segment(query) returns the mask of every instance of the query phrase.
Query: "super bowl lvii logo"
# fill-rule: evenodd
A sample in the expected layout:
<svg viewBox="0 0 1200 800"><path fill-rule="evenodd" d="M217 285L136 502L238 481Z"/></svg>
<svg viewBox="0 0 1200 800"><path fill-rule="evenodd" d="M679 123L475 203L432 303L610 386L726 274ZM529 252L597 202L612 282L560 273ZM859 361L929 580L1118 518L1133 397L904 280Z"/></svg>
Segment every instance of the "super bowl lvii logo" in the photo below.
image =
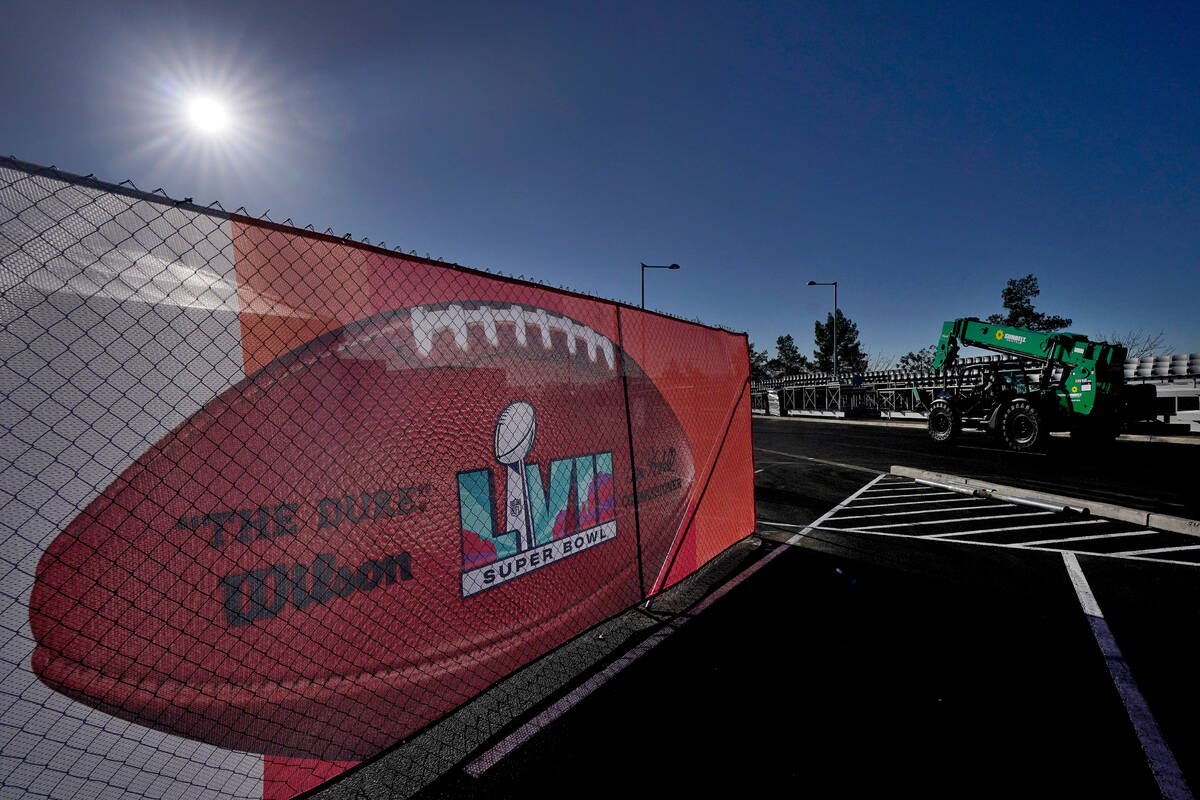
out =
<svg viewBox="0 0 1200 800"><path fill-rule="evenodd" d="M545 477L539 464L526 462L537 432L536 412L528 402L512 402L500 414L495 431L495 459L504 467L506 488L502 504L503 514L497 514L493 470L486 468L462 472L457 475L462 551L461 590L464 598L513 580L617 537L613 488L613 457L610 451L550 460Z"/></svg>

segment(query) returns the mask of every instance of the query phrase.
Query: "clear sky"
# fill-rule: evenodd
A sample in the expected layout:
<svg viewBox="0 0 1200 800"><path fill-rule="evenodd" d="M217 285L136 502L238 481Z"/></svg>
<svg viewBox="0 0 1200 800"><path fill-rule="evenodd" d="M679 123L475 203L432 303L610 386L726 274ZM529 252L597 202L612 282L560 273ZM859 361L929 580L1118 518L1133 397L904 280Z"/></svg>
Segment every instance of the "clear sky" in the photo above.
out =
<svg viewBox="0 0 1200 800"><path fill-rule="evenodd" d="M814 319L830 311L832 292L804 282L839 280L839 301L871 353L896 355L935 342L942 319L997 312L1005 280L1032 272L1041 279L1040 309L1074 318L1073 330L1094 335L1139 328L1164 331L1174 352L1200 349L1200 2L777 3L481 3L27 2L6 2L0 68L0 150L26 160L232 207L346 233L463 264L526 276L637 304L640 263L681 263L682 271L647 273L647 306L747 332L760 348L789 332L810 352ZM229 104L230 126L224 135L201 134L183 122L186 99L207 93Z"/></svg>

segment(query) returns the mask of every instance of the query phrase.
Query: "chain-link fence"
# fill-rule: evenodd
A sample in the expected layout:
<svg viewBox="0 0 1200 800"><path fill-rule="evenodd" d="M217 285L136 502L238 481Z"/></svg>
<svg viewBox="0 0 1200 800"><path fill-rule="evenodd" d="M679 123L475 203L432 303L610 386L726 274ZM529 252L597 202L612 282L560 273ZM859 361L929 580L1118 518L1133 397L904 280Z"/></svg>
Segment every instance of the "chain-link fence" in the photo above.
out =
<svg viewBox="0 0 1200 800"><path fill-rule="evenodd" d="M0 681L0 784L5 796L286 797L303 791L422 729L574 635L684 578L753 528L746 338L612 303L152 195L10 160L0 160L1 461L0 510L4 678Z"/></svg>

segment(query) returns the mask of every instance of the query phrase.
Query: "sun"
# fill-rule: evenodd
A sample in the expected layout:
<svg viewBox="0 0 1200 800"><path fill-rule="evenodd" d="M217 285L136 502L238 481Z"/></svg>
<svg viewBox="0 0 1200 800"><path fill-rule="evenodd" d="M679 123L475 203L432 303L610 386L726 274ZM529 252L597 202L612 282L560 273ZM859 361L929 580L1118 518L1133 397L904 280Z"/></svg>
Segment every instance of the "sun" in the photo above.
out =
<svg viewBox="0 0 1200 800"><path fill-rule="evenodd" d="M218 135L229 129L231 120L229 113L225 105L216 98L209 96L202 96L189 99L186 108L187 117L193 128L206 135Z"/></svg>
<svg viewBox="0 0 1200 800"><path fill-rule="evenodd" d="M200 174L242 180L250 173L266 177L291 164L287 125L278 124L289 116L282 100L288 95L283 77L268 64L242 60L238 54L215 54L181 47L174 50L158 72L142 76L142 81L119 96L125 105L125 133L130 144L129 157L149 164L145 169L174 175L170 170L198 170Z"/></svg>

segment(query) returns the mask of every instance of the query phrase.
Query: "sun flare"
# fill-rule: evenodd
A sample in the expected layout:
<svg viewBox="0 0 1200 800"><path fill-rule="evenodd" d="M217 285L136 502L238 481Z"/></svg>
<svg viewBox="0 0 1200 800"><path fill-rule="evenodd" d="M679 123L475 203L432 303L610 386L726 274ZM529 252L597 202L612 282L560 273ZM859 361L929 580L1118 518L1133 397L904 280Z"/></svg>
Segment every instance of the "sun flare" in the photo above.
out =
<svg viewBox="0 0 1200 800"><path fill-rule="evenodd" d="M197 130L208 135L217 135L227 130L230 125L230 118L227 108L217 99L207 96L193 98L187 103L187 117L192 126Z"/></svg>

